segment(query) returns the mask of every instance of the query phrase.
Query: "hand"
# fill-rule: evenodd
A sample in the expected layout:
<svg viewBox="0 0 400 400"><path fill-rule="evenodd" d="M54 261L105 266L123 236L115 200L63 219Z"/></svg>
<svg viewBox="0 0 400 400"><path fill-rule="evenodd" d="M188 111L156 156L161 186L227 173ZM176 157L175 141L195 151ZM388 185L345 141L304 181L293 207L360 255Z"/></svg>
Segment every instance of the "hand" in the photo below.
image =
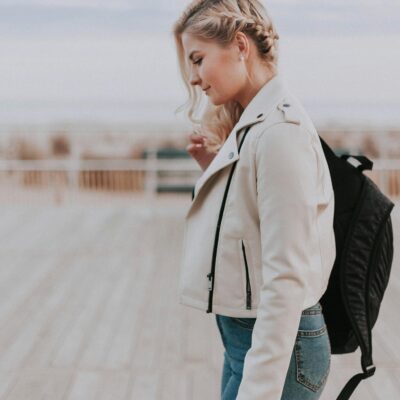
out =
<svg viewBox="0 0 400 400"><path fill-rule="evenodd" d="M215 157L216 153L211 152L207 151L204 144L205 138L204 136L197 134L193 133L189 135L190 144L186 148L187 152L195 159L200 166L203 171L204 171Z"/></svg>

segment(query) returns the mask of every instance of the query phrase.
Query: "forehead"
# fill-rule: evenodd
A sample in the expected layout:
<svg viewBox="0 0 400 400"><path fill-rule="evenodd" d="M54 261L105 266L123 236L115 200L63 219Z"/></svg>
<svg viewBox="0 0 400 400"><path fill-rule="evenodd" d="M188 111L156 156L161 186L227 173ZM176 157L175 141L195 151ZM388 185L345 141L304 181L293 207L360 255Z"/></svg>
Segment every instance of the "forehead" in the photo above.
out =
<svg viewBox="0 0 400 400"><path fill-rule="evenodd" d="M193 35L192 35L185 32L182 35L182 43L185 54L185 58L188 59L192 52L197 51L204 51L216 45L212 42L203 40Z"/></svg>

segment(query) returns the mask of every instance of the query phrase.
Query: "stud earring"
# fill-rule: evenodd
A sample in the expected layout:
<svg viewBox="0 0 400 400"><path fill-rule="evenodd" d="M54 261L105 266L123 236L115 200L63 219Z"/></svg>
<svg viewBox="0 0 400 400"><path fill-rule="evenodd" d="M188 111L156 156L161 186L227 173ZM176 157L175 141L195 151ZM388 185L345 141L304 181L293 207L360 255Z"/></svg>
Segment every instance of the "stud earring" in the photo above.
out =
<svg viewBox="0 0 400 400"><path fill-rule="evenodd" d="M240 60L244 60L244 55L242 54L240 54Z"/></svg>

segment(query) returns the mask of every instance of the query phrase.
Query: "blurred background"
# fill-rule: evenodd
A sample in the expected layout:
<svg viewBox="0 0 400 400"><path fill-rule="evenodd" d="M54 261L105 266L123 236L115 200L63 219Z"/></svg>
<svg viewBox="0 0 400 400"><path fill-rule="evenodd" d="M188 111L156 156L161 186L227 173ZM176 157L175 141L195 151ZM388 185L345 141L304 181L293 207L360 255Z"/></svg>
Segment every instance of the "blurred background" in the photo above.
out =
<svg viewBox="0 0 400 400"><path fill-rule="evenodd" d="M195 166L184 150L191 127L183 114L174 111L186 101L186 92L178 72L175 50L171 32L172 24L187 1L182 0L141 2L124 0L109 1L95 0L1 0L0 33L0 132L3 181L7 186L7 201L23 201L44 191L58 202L69 202L74 190L79 189L80 194L95 191L140 193L146 190L166 193L188 192L198 174ZM280 34L280 70L293 92L300 98L316 125L321 136L340 152L362 153L378 160L373 176L391 195L400 196L398 163L393 160L400 158L399 131L400 80L398 74L400 63L400 4L393 0L379 1L368 0L324 2L310 1L303 3L293 0L279 1L272 0L266 4ZM148 158L180 158L180 170L170 171L157 169L157 173L141 160ZM50 185L58 190L58 194L48 194ZM24 173L9 173L14 169Z"/></svg>
<svg viewBox="0 0 400 400"><path fill-rule="evenodd" d="M178 305L177 286L185 209L190 205L192 187L202 171L185 150L192 127L185 115L174 111L188 99L179 72L171 29L188 0L0 0L0 299L0 400L29 399L218 399L223 350L213 316ZM396 205L393 211L395 246L399 244L400 191L400 3L396 0L306 0L263 0L280 33L280 72L295 95L301 100L321 135L338 154L363 154L374 162L373 170L365 172ZM361 384L354 396L355 400L398 398L400 391L399 323L393 315L400 296L399 258L395 250L392 276L374 334L376 376ZM334 398L344 383L359 370L359 352L348 356L335 357L324 400Z"/></svg>

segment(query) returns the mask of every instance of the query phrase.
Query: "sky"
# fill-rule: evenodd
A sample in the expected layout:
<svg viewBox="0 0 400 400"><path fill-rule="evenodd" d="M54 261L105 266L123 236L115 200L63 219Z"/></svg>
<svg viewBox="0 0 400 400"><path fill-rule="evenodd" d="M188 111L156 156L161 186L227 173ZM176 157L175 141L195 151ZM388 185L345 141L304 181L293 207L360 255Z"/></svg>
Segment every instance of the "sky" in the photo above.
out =
<svg viewBox="0 0 400 400"><path fill-rule="evenodd" d="M186 92L178 72L177 60L171 32L172 25L189 1L183 0L155 0L143 1L129 0L0 0L0 124L67 121L144 122L158 121L162 123L183 121L183 116L176 116L173 111L186 100ZM338 0L334 1L314 0L271 0L263 2L274 21L280 36L280 72L314 119L320 121L340 119L360 120L383 124L400 123L397 111L400 105L400 2L396 0Z"/></svg>

